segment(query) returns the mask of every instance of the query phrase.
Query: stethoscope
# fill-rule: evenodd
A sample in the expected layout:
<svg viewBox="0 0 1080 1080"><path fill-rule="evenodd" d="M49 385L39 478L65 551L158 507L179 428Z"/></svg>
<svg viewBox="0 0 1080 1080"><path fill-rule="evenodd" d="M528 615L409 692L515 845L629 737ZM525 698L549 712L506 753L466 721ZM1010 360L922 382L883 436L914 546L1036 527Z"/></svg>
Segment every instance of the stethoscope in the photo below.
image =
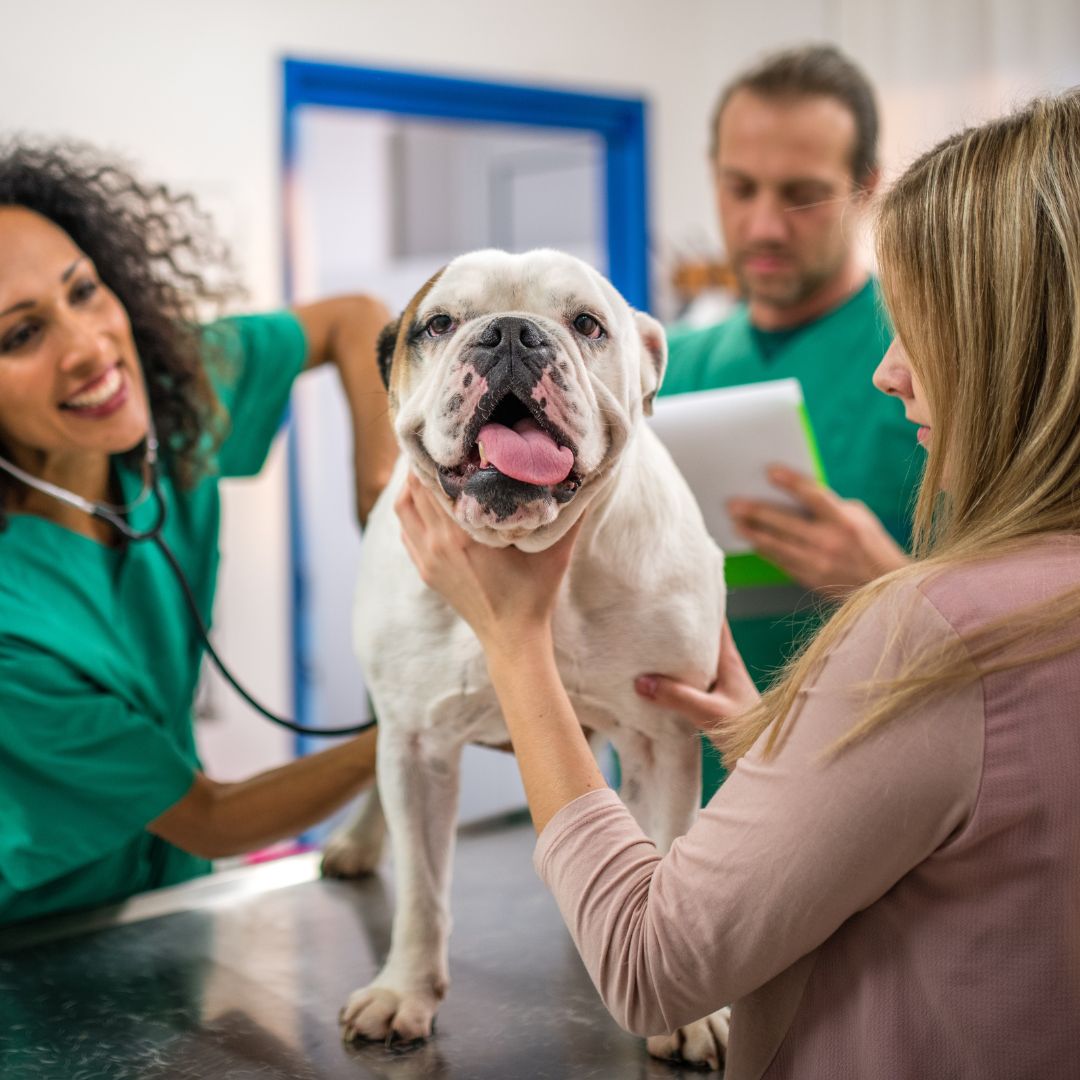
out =
<svg viewBox="0 0 1080 1080"><path fill-rule="evenodd" d="M211 643L191 587L175 555L164 540L162 533L166 518L166 503L161 487L157 435L151 420L145 443L145 465L142 490L135 499L123 506L92 501L31 474L0 456L0 468L31 488L111 525L127 540L134 543L149 541L160 550L174 574L203 645L217 669L238 694L254 709L268 720L296 733L317 736L341 736L357 734L376 726L376 719L355 726L332 728L317 728L304 726L274 714L251 696L239 683L218 655ZM151 498L156 501L157 511L152 525L144 530L134 529L126 518L131 512Z"/></svg>

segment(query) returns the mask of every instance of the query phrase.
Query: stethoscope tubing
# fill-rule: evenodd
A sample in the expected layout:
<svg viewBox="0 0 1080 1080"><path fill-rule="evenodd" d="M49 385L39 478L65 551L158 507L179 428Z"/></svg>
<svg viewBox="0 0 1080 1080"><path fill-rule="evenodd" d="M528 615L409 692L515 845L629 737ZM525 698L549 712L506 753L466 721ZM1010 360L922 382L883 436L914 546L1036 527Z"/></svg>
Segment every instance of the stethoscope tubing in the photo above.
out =
<svg viewBox="0 0 1080 1080"><path fill-rule="evenodd" d="M335 737L359 734L377 725L376 718L354 726L326 728L309 727L277 715L257 701L237 680L219 656L212 644L190 584L177 558L164 539L163 531L167 515L167 506L161 486L157 436L151 431L147 436L145 464L149 477L137 499L123 507L92 501L28 473L0 456L0 468L29 486L80 511L106 522L131 543L151 542L162 554L176 578L189 613L204 648L221 675L247 704L268 720L297 734L325 737ZM157 512L153 526L143 530L134 529L123 516L149 498L156 500Z"/></svg>

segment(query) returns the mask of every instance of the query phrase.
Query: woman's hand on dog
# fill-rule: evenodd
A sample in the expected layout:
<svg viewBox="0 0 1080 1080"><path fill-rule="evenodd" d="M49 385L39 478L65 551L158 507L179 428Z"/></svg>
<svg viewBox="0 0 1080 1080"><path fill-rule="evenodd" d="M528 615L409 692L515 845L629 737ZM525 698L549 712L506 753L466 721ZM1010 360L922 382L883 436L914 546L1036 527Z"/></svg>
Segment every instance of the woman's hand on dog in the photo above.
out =
<svg viewBox="0 0 1080 1080"><path fill-rule="evenodd" d="M582 520L578 520L560 540L543 552L525 553L513 547L492 548L472 540L414 475L410 476L395 504L405 546L424 583L441 595L473 629L487 653L494 648L514 650L541 639L550 641L553 610Z"/></svg>
<svg viewBox="0 0 1080 1080"><path fill-rule="evenodd" d="M658 705L679 712L701 730L708 732L722 721L745 712L755 706L760 699L760 695L735 644L728 623L724 621L716 678L708 690L702 690L674 679L658 674L641 675L634 681L637 694Z"/></svg>

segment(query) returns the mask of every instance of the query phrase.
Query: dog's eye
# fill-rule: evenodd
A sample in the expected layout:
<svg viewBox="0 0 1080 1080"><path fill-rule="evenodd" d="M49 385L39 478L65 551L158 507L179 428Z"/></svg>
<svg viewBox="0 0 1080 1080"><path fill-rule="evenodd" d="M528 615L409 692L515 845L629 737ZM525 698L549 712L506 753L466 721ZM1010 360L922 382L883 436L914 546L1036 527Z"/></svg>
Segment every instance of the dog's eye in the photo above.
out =
<svg viewBox="0 0 1080 1080"><path fill-rule="evenodd" d="M425 330L428 335L432 337L444 336L450 333L454 328L454 323L451 317L443 313L434 315L430 318L425 326Z"/></svg>
<svg viewBox="0 0 1080 1080"><path fill-rule="evenodd" d="M583 336L589 339L598 340L604 336L605 332L603 327L595 317L587 313L583 312L574 319L573 323L574 329Z"/></svg>

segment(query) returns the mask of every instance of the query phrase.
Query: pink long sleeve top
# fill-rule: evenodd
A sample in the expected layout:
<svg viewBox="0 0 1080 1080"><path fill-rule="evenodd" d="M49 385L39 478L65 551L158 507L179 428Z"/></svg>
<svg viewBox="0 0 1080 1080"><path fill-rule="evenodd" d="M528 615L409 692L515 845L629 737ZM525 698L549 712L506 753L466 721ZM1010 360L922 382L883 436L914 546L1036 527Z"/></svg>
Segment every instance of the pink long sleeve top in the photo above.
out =
<svg viewBox="0 0 1080 1080"><path fill-rule="evenodd" d="M835 758L822 753L859 719L858 684L897 673L904 658L1080 584L1080 537L1055 535L1015 554L892 590L861 617L825 660L776 756L765 760L758 745L744 757L689 831L662 858L612 790L594 791L565 806L549 823L538 840L534 865L552 890L595 985L618 1022L640 1035L665 1033L733 1002L726 1080L952 1080L1076 1080L1080 1075L1080 649L1000 673L984 673L977 681L893 720Z"/></svg>

